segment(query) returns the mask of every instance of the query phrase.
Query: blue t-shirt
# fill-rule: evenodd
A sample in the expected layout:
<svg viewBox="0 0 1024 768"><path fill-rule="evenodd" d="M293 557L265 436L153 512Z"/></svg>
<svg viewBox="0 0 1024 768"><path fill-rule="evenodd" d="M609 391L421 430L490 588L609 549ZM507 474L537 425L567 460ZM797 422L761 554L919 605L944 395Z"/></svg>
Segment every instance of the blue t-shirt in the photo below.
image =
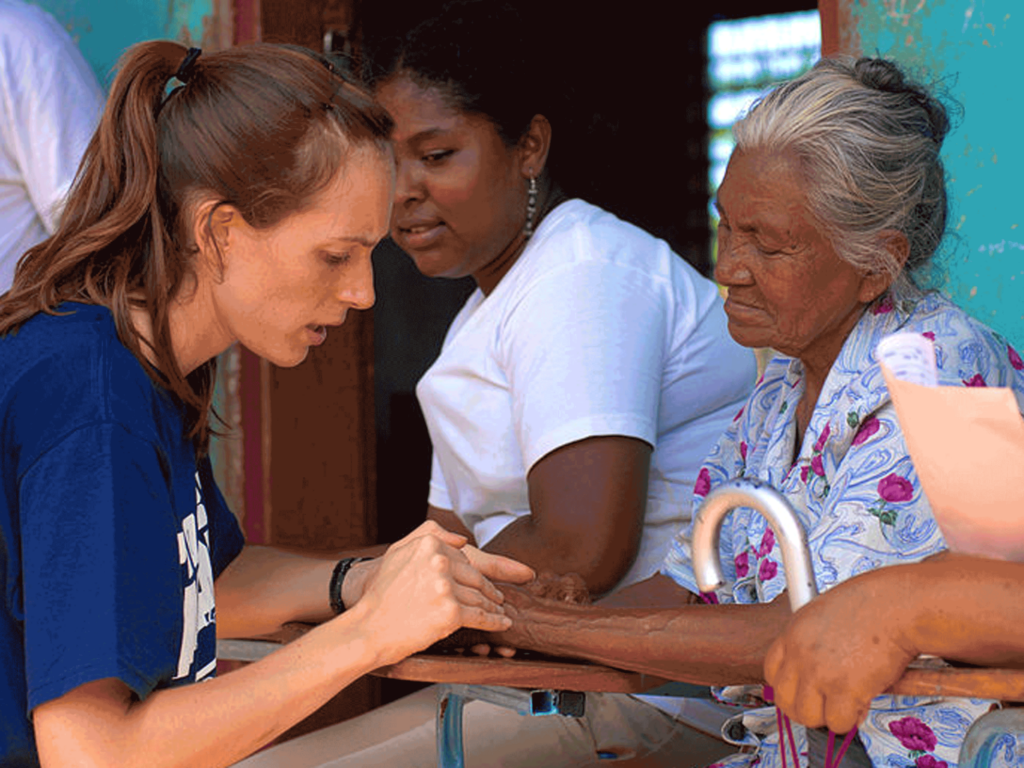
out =
<svg viewBox="0 0 1024 768"><path fill-rule="evenodd" d="M108 677L119 678L142 700L154 689L203 680L215 672L214 580L241 550L244 538L214 481L209 459L197 460L191 441L183 437L184 415L180 404L151 380L135 357L118 339L112 315L106 308L76 303L62 305L63 316L38 315L0 340L0 577L3 601L0 613L0 765L38 766L30 711L84 683Z"/></svg>

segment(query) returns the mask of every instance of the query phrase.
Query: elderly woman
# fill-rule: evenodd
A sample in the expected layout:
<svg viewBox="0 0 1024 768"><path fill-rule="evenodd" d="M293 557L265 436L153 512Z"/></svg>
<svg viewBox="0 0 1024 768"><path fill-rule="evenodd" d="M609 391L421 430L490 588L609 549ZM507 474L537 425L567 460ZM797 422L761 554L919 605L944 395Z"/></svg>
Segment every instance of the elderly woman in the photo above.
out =
<svg viewBox="0 0 1024 768"><path fill-rule="evenodd" d="M941 385L1007 386L1024 395L1020 358L1001 338L938 294L915 288L914 276L927 266L944 233L947 209L940 149L949 124L944 108L889 61L821 60L812 71L766 95L735 128L737 146L716 200L721 216L717 278L729 291L725 306L731 335L743 345L772 347L783 354L771 361L749 400L711 452L699 474L695 502L728 479L753 475L780 489L796 507L807 532L819 591L881 566L919 561L945 548L906 448L874 351L880 339L895 331L922 333L935 341ZM762 518L750 509L739 509L726 520L721 539L728 584L713 595L698 595L686 532L676 540L661 573L591 608L556 605L516 595L515 627L502 642L698 682L728 684L760 681L766 650L783 629L789 613L778 546ZM990 706L988 702L880 697L872 702L853 750L864 750L875 765L954 763L967 725ZM756 707L736 716L723 733L749 750L725 761L730 764L781 765L774 711ZM807 752L804 729L796 728L797 752Z"/></svg>

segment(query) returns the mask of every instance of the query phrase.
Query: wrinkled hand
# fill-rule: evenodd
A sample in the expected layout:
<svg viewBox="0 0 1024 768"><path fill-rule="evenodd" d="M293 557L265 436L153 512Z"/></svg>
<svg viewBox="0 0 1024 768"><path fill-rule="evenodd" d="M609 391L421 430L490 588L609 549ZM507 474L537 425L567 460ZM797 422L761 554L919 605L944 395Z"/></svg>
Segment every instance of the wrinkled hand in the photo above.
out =
<svg viewBox="0 0 1024 768"><path fill-rule="evenodd" d="M487 631L500 631L509 627L512 621L504 615L502 593L473 565L461 548L465 545L465 538L449 532L432 522L426 522L404 539L390 546L384 556L380 558L359 602L359 606L366 618L363 627L379 656L380 665L394 663L426 647L462 626ZM487 568L493 571L519 572L520 564L495 556L488 556Z"/></svg>
<svg viewBox="0 0 1024 768"><path fill-rule="evenodd" d="M819 596L798 611L769 649L765 659L765 678L774 689L775 703L791 718L810 727L826 726L836 733L847 733L866 718L870 701L899 680L908 663L919 654L904 638L902 604L893 600L879 571L846 582Z"/></svg>
<svg viewBox="0 0 1024 768"><path fill-rule="evenodd" d="M570 573L559 575L549 572L541 572L534 580L526 585L526 589L533 595L538 598L578 605L591 605L591 597L584 579L577 573Z"/></svg>
<svg viewBox="0 0 1024 768"><path fill-rule="evenodd" d="M534 597L543 600L579 605L591 605L591 597L583 577L575 572L559 575L549 572L541 572L531 581L524 585L525 590ZM513 657L517 651L513 645L491 645L482 644L471 647L474 653L486 655L492 650L499 655L508 658Z"/></svg>
<svg viewBox="0 0 1024 768"><path fill-rule="evenodd" d="M529 596L536 599L579 605L589 605L591 601L590 594L582 577L575 573L557 575L551 572L542 572L534 578L522 584L522 591L506 584L502 585L503 594ZM485 633L471 630L461 629L432 646L432 650L462 652L467 650L476 655L486 656L492 653L508 658L516 655L516 648L508 645L494 645ZM516 601L521 607L525 607L526 602L521 598Z"/></svg>

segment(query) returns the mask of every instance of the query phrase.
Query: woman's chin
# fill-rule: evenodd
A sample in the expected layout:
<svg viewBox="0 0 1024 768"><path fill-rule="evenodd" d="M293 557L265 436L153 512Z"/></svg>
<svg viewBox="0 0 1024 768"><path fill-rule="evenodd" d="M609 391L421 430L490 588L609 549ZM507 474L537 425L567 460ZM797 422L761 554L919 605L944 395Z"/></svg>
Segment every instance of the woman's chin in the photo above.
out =
<svg viewBox="0 0 1024 768"><path fill-rule="evenodd" d="M737 323L730 319L727 326L729 334L736 343L747 348L771 347L771 334L766 333L764 329L759 328Z"/></svg>
<svg viewBox="0 0 1024 768"><path fill-rule="evenodd" d="M420 273L426 277L434 278L457 279L467 275L452 265L451 261L434 254L421 254L406 252Z"/></svg>
<svg viewBox="0 0 1024 768"><path fill-rule="evenodd" d="M304 345L284 350L280 349L275 349L257 348L253 346L245 345L252 353L280 368L290 368L295 367L304 362L308 356L310 347Z"/></svg>

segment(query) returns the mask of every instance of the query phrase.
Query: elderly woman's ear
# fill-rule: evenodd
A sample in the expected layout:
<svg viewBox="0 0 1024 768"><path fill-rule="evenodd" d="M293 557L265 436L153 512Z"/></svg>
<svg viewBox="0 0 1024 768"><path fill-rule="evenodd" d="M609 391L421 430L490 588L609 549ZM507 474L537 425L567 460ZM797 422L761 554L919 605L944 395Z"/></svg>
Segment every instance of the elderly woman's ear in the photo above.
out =
<svg viewBox="0 0 1024 768"><path fill-rule="evenodd" d="M886 256L878 259L879 266L864 274L860 288L859 299L865 304L872 302L886 291L891 286L905 266L909 255L910 248L908 238L904 233L897 230L885 230L879 234L879 249L885 252ZM885 269L887 265L891 265L891 269Z"/></svg>

